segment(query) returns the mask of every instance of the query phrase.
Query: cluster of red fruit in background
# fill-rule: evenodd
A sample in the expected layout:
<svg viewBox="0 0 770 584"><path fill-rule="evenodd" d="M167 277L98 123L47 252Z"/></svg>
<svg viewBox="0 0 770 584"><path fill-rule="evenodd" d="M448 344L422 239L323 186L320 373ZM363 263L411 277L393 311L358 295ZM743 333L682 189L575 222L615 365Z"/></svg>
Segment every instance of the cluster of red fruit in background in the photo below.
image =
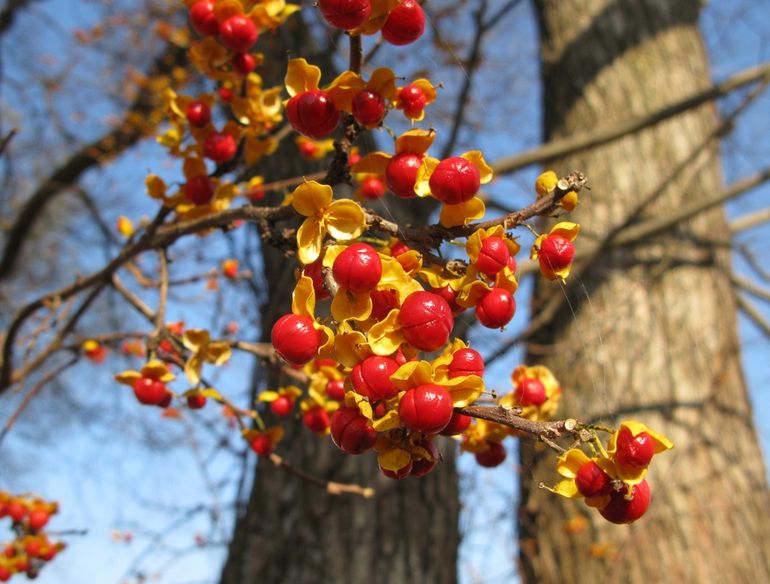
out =
<svg viewBox="0 0 770 584"><path fill-rule="evenodd" d="M7 518L11 520L11 529L14 535L13 540L5 543L0 558L0 582L7 582L14 574L24 574L30 578L35 578L44 564L52 560L64 546L63 542L51 542L44 530L51 516L58 512L58 505L53 502L47 502L37 497L17 496L0 490L0 519Z"/></svg>

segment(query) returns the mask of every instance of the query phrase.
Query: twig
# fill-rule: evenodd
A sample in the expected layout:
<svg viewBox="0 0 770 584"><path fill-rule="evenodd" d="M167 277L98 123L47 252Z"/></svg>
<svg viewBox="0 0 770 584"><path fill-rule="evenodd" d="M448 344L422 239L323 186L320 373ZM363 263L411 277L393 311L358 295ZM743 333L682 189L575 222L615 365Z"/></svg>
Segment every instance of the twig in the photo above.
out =
<svg viewBox="0 0 770 584"><path fill-rule="evenodd" d="M752 303L742 295L738 294L736 298L738 306L743 313L759 328L766 338L770 339L770 322L768 322L754 304Z"/></svg>
<svg viewBox="0 0 770 584"><path fill-rule="evenodd" d="M548 143L544 145L516 155L499 159L491 165L496 175L507 174L528 166L545 162L576 152L604 144L654 125L708 102L712 101L749 84L770 79L770 62L759 66L743 70L724 81L709 88L647 114L633 118L627 121L608 128L604 128Z"/></svg>
<svg viewBox="0 0 770 584"><path fill-rule="evenodd" d="M28 406L31 402L42 390L48 383L60 375L64 371L77 363L79 356L75 355L73 358L47 374L30 390L16 409L7 421L0 433L0 446L7 435L13 427L22 413Z"/></svg>
<svg viewBox="0 0 770 584"><path fill-rule="evenodd" d="M290 473L310 483L325 489L328 493L333 495L352 494L361 496L365 498L372 498L375 494L375 489L368 487L363 487L353 484L347 484L330 481L325 480L310 474L297 467L273 452L270 456L270 461L276 466L284 469Z"/></svg>
<svg viewBox="0 0 770 584"><path fill-rule="evenodd" d="M497 423L528 434L532 435L552 448L560 452L567 451L552 441L567 435L573 435L584 441L590 438L584 434L585 428L574 419L570 419L555 421L533 421L519 416L520 410L516 409L509 409L502 406L488 407L474 405L456 409L460 414Z"/></svg>

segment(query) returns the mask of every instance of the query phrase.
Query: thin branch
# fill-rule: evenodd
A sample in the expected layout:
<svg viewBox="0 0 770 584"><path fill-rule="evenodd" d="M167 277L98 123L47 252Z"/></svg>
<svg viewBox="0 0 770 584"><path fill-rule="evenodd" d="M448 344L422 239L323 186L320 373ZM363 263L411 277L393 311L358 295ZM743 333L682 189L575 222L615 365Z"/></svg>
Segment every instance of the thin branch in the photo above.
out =
<svg viewBox="0 0 770 584"><path fill-rule="evenodd" d="M12 25L18 13L21 9L25 8L27 4L30 4L32 0L8 0L5 7L0 14L0 35L3 35Z"/></svg>
<svg viewBox="0 0 770 584"><path fill-rule="evenodd" d="M751 213L749 213L730 222L729 227L730 235L736 235L736 234L761 225L769 221L770 221L770 207L768 207Z"/></svg>
<svg viewBox="0 0 770 584"><path fill-rule="evenodd" d="M767 321L762 314L756 307L756 306L743 296L739 294L737 297L737 302L738 306L743 313L759 328L766 338L770 340L770 322Z"/></svg>
<svg viewBox="0 0 770 584"><path fill-rule="evenodd" d="M607 143L627 135L647 128L708 102L724 96L733 91L753 83L770 80L770 62L765 64L743 70L724 81L667 106L663 107L648 114L642 115L608 128L604 128L551 142L516 155L499 159L491 165L496 175L507 174L528 166L543 163L570 154Z"/></svg>
<svg viewBox="0 0 770 584"><path fill-rule="evenodd" d="M585 432L585 427L573 419L553 421L534 421L521 417L519 408L511 409L501 406L489 407L473 405L455 409L461 414L497 423L521 432L529 434L556 450L563 453L565 449L552 442L564 436L572 435L584 442L591 438Z"/></svg>
<svg viewBox="0 0 770 584"><path fill-rule="evenodd" d="M733 284L744 291L760 299L770 302L770 289L762 287L748 279L737 275L733 275L732 280Z"/></svg>
<svg viewBox="0 0 770 584"><path fill-rule="evenodd" d="M56 169L46 178L24 204L8 233L0 261L0 280L8 277L14 267L29 233L48 204L76 182L87 170L120 153L134 144L162 121L162 115L150 115L156 110L159 103L154 83L147 83L137 96L127 111L121 124L93 142L84 146ZM169 43L163 53L159 55L150 69L148 77L155 78L167 75L176 67L185 65L186 48Z"/></svg>
<svg viewBox="0 0 770 584"><path fill-rule="evenodd" d="M353 484L347 484L324 480L308 473L292 464L276 454L270 454L270 460L274 465L283 469L307 482L318 486L322 488L332 495L351 494L358 495L367 498L372 498L375 494L375 490L370 487L363 487Z"/></svg>
<svg viewBox="0 0 770 584"><path fill-rule="evenodd" d="M154 313L151 308L144 303L143 300L136 295L129 289L124 284L117 274L112 274L112 284L116 291L122 295L129 303L133 307L146 318L151 321L155 319Z"/></svg>
<svg viewBox="0 0 770 584"><path fill-rule="evenodd" d="M7 135L0 140L0 155L5 151L7 147L18 131L18 130L14 128L9 131Z"/></svg>
<svg viewBox="0 0 770 584"><path fill-rule="evenodd" d="M0 446L7 435L16 423L19 417L32 401L42 390L46 385L66 370L76 364L80 357L76 354L73 358L47 374L30 390L16 409L7 421L0 433Z"/></svg>
<svg viewBox="0 0 770 584"><path fill-rule="evenodd" d="M463 86L458 94L450 135L443 149L441 159L449 156L454 148L461 128L464 122L465 110L468 104L473 84L473 79L481 59L481 48L483 37L489 29L482 24L488 7L487 0L482 0L479 9L474 14L475 33L469 55L462 67L465 74Z"/></svg>
<svg viewBox="0 0 770 584"><path fill-rule="evenodd" d="M691 218L700 213L722 204L770 180L770 167L752 176L735 182L728 188L713 195L701 198L688 205L683 206L679 210L668 213L660 217L630 226L617 233L612 239L612 244L620 246L630 244L652 236L673 226L680 222Z"/></svg>
<svg viewBox="0 0 770 584"><path fill-rule="evenodd" d="M161 248L159 252L160 268L160 283L158 307L155 317L155 328L152 336L158 339L165 327L165 317L168 298L169 284L168 257L166 248Z"/></svg>

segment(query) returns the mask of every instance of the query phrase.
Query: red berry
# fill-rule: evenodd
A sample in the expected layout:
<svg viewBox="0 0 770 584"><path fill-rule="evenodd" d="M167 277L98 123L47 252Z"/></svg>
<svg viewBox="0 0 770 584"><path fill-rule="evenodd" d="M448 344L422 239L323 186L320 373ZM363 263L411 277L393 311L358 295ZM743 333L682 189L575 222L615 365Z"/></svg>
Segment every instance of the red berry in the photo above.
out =
<svg viewBox="0 0 770 584"><path fill-rule="evenodd" d="M441 435L450 436L454 436L462 433L470 426L472 419L468 416L454 411L449 423L440 433Z"/></svg>
<svg viewBox="0 0 770 584"><path fill-rule="evenodd" d="M399 367L398 363L392 358L373 355L368 357L353 367L350 378L355 391L371 400L387 399L396 395L398 391L392 380L392 376Z"/></svg>
<svg viewBox="0 0 770 584"><path fill-rule="evenodd" d="M293 408L294 404L294 400L289 397L284 395L280 395L274 400L270 404L270 408L272 412L276 415L280 417L284 417L290 414Z"/></svg>
<svg viewBox="0 0 770 584"><path fill-rule="evenodd" d="M11 578L13 574L9 571L9 569L4 566L0 566L0 582L7 582Z"/></svg>
<svg viewBox="0 0 770 584"><path fill-rule="evenodd" d="M646 432L642 432L634 436L629 428L623 426L618 434L616 441L617 447L615 454L615 459L620 465L638 468L644 468L649 464L654 454L654 443L652 437Z"/></svg>
<svg viewBox="0 0 770 584"><path fill-rule="evenodd" d="M215 15L215 2L211 0L199 0L190 7L189 16L191 25L196 32L203 36L208 36L217 34L219 30L219 25Z"/></svg>
<svg viewBox="0 0 770 584"><path fill-rule="evenodd" d="M256 60L252 54L244 52L242 53L237 53L232 57L231 62L235 71L244 76L246 76L256 68Z"/></svg>
<svg viewBox="0 0 770 584"><path fill-rule="evenodd" d="M436 294L442 297L448 304L453 314L457 315L463 312L465 309L457 304L456 300L459 292L450 287L452 286L448 285L442 288L436 288L431 291Z"/></svg>
<svg viewBox="0 0 770 584"><path fill-rule="evenodd" d="M9 517L15 522L19 522L27 515L28 509L20 501L14 500L8 504L7 512Z"/></svg>
<svg viewBox="0 0 770 584"><path fill-rule="evenodd" d="M420 440L416 445L426 450L430 455L431 459L425 458L414 459L412 462L412 468L410 472L410 476L420 477L425 475L432 471L438 463L440 459L440 454L438 449L433 440Z"/></svg>
<svg viewBox="0 0 770 584"><path fill-rule="evenodd" d="M360 454L372 448L377 438L377 432L369 425L368 421L357 408L340 408L332 415L330 425L332 440L340 449L349 454Z"/></svg>
<svg viewBox="0 0 770 584"><path fill-rule="evenodd" d="M305 412L303 416L303 422L307 428L316 433L325 433L330 424L329 414L322 406L316 406Z"/></svg>
<svg viewBox="0 0 770 584"><path fill-rule="evenodd" d="M476 263L477 268L486 275L492 277L509 264L509 261L511 257L510 252L504 240L500 237L492 236L484 239Z"/></svg>
<svg viewBox="0 0 770 584"><path fill-rule="evenodd" d="M300 93L292 97L288 102L286 108L286 114L290 123L295 130L309 137L318 139L328 137L338 125L340 115L338 107L328 94L320 90L313 90Z"/></svg>
<svg viewBox="0 0 770 584"><path fill-rule="evenodd" d="M487 440L488 449L474 454L478 464L484 467L490 468L498 466L506 459L506 451L501 442Z"/></svg>
<svg viewBox="0 0 770 584"><path fill-rule="evenodd" d="M380 466L380 470L384 476L392 479L399 480L403 479L410 475L413 466L413 462L410 460L408 464L397 471L388 470Z"/></svg>
<svg viewBox="0 0 770 584"><path fill-rule="evenodd" d="M371 245L364 243L355 243L350 245L335 258L332 268L333 277L342 289L355 293L369 292L374 289L381 279L382 273L382 264L377 252Z"/></svg>
<svg viewBox="0 0 770 584"><path fill-rule="evenodd" d="M363 126L367 128L373 128L380 125L387 112L385 100L381 94L370 90L365 89L357 92L352 101L352 113L356 121Z"/></svg>
<svg viewBox="0 0 770 584"><path fill-rule="evenodd" d="M187 404L190 409L201 409L205 406L207 402L207 398L203 393L197 392L187 396Z"/></svg>
<svg viewBox="0 0 770 584"><path fill-rule="evenodd" d="M239 53L244 52L251 48L256 42L258 38L258 31L254 22L250 19L243 15L235 15L222 22L219 28L219 33L224 45L233 51Z"/></svg>
<svg viewBox="0 0 770 584"><path fill-rule="evenodd" d="M412 292L404 301L398 316L398 321L407 342L422 351L436 351L446 343L452 331L454 323L452 313L448 304L442 297L430 292L422 291Z"/></svg>
<svg viewBox="0 0 770 584"><path fill-rule="evenodd" d="M414 0L403 0L400 4L395 7L389 14L381 31L384 39L394 45L400 46L412 43L424 33L425 17L424 12L420 5Z"/></svg>
<svg viewBox="0 0 770 584"><path fill-rule="evenodd" d="M611 478L601 468L595 461L588 461L581 466L576 475L575 480L578 491L585 497L595 497L610 494L612 487Z"/></svg>
<svg viewBox="0 0 770 584"><path fill-rule="evenodd" d="M142 377L135 382L133 386L135 395L139 402L145 405L158 405L166 398L167 391L165 383L159 380L145 377Z"/></svg>
<svg viewBox="0 0 770 584"><path fill-rule="evenodd" d="M398 98L399 105L404 111L407 116L411 118L419 118L427 103L427 97L421 88L413 83L404 87L399 91Z"/></svg>
<svg viewBox="0 0 770 584"><path fill-rule="evenodd" d="M299 144L299 151L301 155L305 158L309 159L313 159L318 150L318 146L315 142L309 141L304 141Z"/></svg>
<svg viewBox="0 0 770 584"><path fill-rule="evenodd" d="M422 162L423 156L414 153L406 152L397 155L390 159L386 167L385 176L388 188L397 196L403 198L412 198L417 196L414 190L418 170Z"/></svg>
<svg viewBox="0 0 770 584"><path fill-rule="evenodd" d="M233 93L231 89L225 86L218 87L218 93L221 101L225 103L229 103L233 97Z"/></svg>
<svg viewBox="0 0 770 584"><path fill-rule="evenodd" d="M429 182L431 194L437 199L446 204L458 204L469 200L476 195L480 187L480 174L475 165L462 157L450 157L440 162L431 175Z"/></svg>
<svg viewBox="0 0 770 584"><path fill-rule="evenodd" d="M331 399L338 401L343 401L345 394L344 381L340 379L329 380L326 386L326 395Z"/></svg>
<svg viewBox="0 0 770 584"><path fill-rule="evenodd" d="M274 445L268 436L262 434L258 434L250 440L250 446L253 451L259 455L267 457L272 453Z"/></svg>
<svg viewBox="0 0 770 584"><path fill-rule="evenodd" d="M319 0L318 5L324 18L331 26L345 30L349 30L357 28L366 22L372 12L371 0Z"/></svg>
<svg viewBox="0 0 770 584"><path fill-rule="evenodd" d="M26 554L31 558L35 558L39 555L41 547L41 542L37 539L31 539L26 542L25 547Z"/></svg>
<svg viewBox="0 0 770 584"><path fill-rule="evenodd" d="M28 519L28 523L30 528L37 531L43 528L47 523L49 519L49 513L42 509L36 509L31 512Z"/></svg>
<svg viewBox="0 0 770 584"><path fill-rule="evenodd" d="M448 367L448 377L451 379L459 376L476 375L480 377L483 376L485 365L482 357L478 351L470 348L466 348L457 350L453 355L452 360Z"/></svg>
<svg viewBox="0 0 770 584"><path fill-rule="evenodd" d="M614 490L611 494L610 502L600 510L600 514L607 520L616 524L620 524L631 523L642 517L649 507L650 499L650 489L646 479L633 487L631 500L626 499L627 487L620 492Z"/></svg>
<svg viewBox="0 0 770 584"><path fill-rule="evenodd" d="M183 186L183 192L186 199L196 205L203 205L210 202L214 194L214 188L212 183L208 176L201 175L190 178Z"/></svg>
<svg viewBox="0 0 770 584"><path fill-rule="evenodd" d="M516 310L516 303L512 294L507 290L503 288L494 288L482 297L476 307L476 317L483 326L494 329L503 327L510 322L514 315Z"/></svg>
<svg viewBox="0 0 770 584"><path fill-rule="evenodd" d="M439 432L447 426L453 414L453 401L448 391L441 386L428 384L415 387L409 390L403 395L399 404L399 416L404 427L427 434L434 434Z"/></svg>
<svg viewBox="0 0 770 584"><path fill-rule="evenodd" d="M12 558L16 555L16 551L15 547L11 544L6 544L6 545L3 551L3 555L7 558Z"/></svg>
<svg viewBox="0 0 770 584"><path fill-rule="evenodd" d="M198 127L202 127L209 123L211 119L211 109L206 103L197 100L189 103L186 109L186 117L191 126Z"/></svg>
<svg viewBox="0 0 770 584"><path fill-rule="evenodd" d="M573 260L575 253L574 243L562 235L557 234L548 236L542 241L538 255L538 260L543 271L547 273L553 273L563 269L570 265Z"/></svg>
<svg viewBox="0 0 770 584"><path fill-rule="evenodd" d="M399 240L390 248L390 253L392 257L396 258L405 253L406 253L412 249L403 242Z"/></svg>
<svg viewBox="0 0 770 584"><path fill-rule="evenodd" d="M360 186L359 191L362 196L367 199L377 199L383 197L386 191L386 188L382 180L376 176L370 176L363 180Z"/></svg>
<svg viewBox="0 0 770 584"><path fill-rule="evenodd" d="M278 355L287 362L294 365L303 365L314 358L321 343L321 336L319 331L315 329L313 320L307 317L288 313L276 321L271 331L271 342Z"/></svg>
<svg viewBox="0 0 770 584"><path fill-rule="evenodd" d="M166 392L160 401L156 405L161 408L163 409L168 408L170 404L173 396L172 396L171 392L167 391Z"/></svg>
<svg viewBox="0 0 770 584"><path fill-rule="evenodd" d="M385 289L387 290L374 290L369 294L372 302L372 308L371 317L378 321L380 321L387 317L391 310L398 308L399 305L397 293L393 290Z"/></svg>
<svg viewBox="0 0 770 584"><path fill-rule="evenodd" d="M247 197L251 203L257 203L263 200L265 196L265 191L258 189L252 191L247 194Z"/></svg>
<svg viewBox="0 0 770 584"><path fill-rule="evenodd" d="M329 293L324 284L323 266L321 258L303 268L303 275L310 277L312 280L317 301L318 300L324 299L329 297Z"/></svg>
<svg viewBox="0 0 770 584"><path fill-rule="evenodd" d="M205 141L203 147L204 156L219 164L230 160L236 155L237 149L237 143L234 137L230 134L216 133L212 133Z"/></svg>
<svg viewBox="0 0 770 584"><path fill-rule="evenodd" d="M514 395L518 404L524 406L540 406L548 399L545 387L539 379L533 378L524 378L519 381L516 389Z"/></svg>

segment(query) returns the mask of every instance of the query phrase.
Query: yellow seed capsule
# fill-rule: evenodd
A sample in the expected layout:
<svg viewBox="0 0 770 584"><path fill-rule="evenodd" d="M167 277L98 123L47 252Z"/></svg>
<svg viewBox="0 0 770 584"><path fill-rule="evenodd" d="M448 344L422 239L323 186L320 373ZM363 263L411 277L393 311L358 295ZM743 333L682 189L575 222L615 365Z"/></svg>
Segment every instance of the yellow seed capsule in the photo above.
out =
<svg viewBox="0 0 770 584"><path fill-rule="evenodd" d="M538 197L545 196L555 188L558 181L558 177L555 172L549 170L541 174L536 180L535 187Z"/></svg>

